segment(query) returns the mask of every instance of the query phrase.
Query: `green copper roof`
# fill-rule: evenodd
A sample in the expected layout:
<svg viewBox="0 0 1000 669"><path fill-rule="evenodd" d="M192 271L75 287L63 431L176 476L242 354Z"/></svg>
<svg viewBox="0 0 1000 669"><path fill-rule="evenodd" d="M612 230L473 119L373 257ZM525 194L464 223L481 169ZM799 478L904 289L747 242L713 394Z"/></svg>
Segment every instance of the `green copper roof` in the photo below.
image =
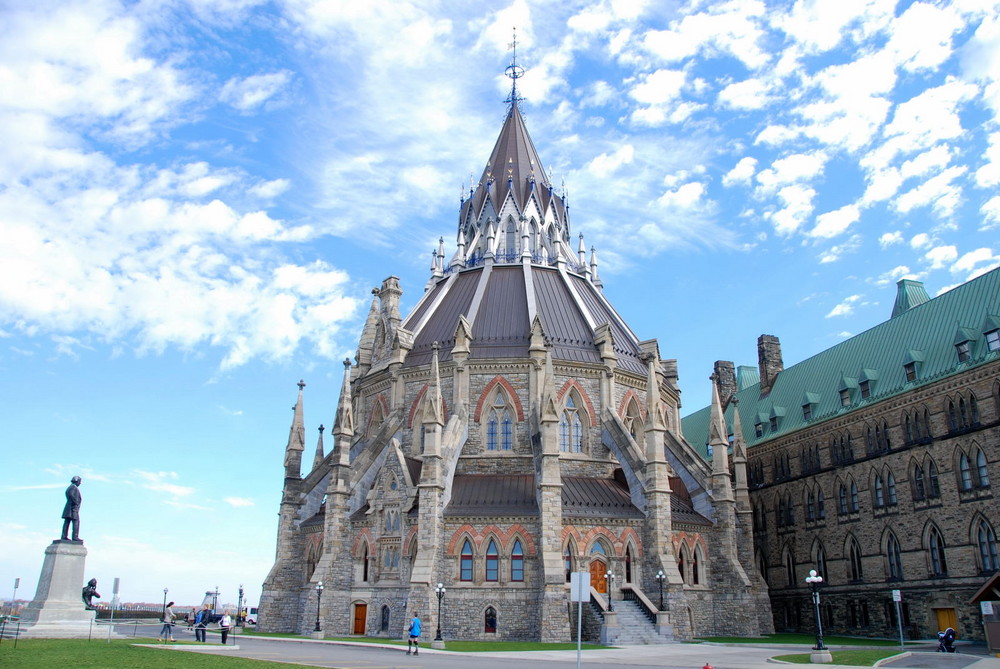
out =
<svg viewBox="0 0 1000 669"><path fill-rule="evenodd" d="M906 279L902 279L897 284L897 295L891 317L894 318L910 309L926 302L930 299L922 283L917 281Z"/></svg>
<svg viewBox="0 0 1000 669"><path fill-rule="evenodd" d="M761 398L759 382L750 386L740 385L736 393L746 444L751 447L821 421L829 419L1000 358L1000 351L988 351L985 334L998 328L1000 309L1000 269L996 269L934 298L910 307L886 321L837 345L780 372L769 395ZM701 451L707 440L711 407L706 407L682 419L685 439ZM959 339L970 343L970 359L960 364L956 348ZM904 368L908 363L916 367L916 380L907 383ZM849 392L850 406L842 406L840 390ZM733 407L731 402L726 411L727 424L731 427ZM802 407L808 401L811 416L805 420ZM899 293L908 291L913 287L900 282ZM771 429L771 417L777 417L776 430ZM868 398L861 398L864 389L871 393ZM756 436L759 423L763 436Z"/></svg>

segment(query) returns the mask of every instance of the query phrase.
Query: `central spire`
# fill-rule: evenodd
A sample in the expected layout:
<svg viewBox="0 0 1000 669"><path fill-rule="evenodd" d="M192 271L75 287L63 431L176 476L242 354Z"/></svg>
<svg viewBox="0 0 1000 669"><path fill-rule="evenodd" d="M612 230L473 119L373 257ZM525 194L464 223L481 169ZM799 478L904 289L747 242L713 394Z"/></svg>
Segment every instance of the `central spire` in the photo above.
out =
<svg viewBox="0 0 1000 669"><path fill-rule="evenodd" d="M512 42L508 45L512 52L511 64L505 70L505 75L512 80L511 93L505 101L512 108L519 105L524 98L519 95L517 91L517 80L525 75L525 69L517 65L516 58L516 48L517 44L516 33L516 28L515 26Z"/></svg>

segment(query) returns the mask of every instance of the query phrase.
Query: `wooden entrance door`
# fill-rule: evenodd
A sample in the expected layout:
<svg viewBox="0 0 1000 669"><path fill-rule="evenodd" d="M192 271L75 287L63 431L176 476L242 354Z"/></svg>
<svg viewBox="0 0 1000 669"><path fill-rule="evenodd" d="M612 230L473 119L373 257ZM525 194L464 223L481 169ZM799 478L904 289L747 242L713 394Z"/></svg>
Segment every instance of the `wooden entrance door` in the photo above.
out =
<svg viewBox="0 0 1000 669"><path fill-rule="evenodd" d="M607 569L605 564L599 560L593 560L590 565L590 585L602 594L607 594L607 583L605 576Z"/></svg>
<svg viewBox="0 0 1000 669"><path fill-rule="evenodd" d="M943 631L950 627L957 630L957 616L954 608L935 608L933 610L936 616L939 631Z"/></svg>
<svg viewBox="0 0 1000 669"><path fill-rule="evenodd" d="M364 635L365 633L367 610L367 605L364 603L355 603L354 608L353 635Z"/></svg>

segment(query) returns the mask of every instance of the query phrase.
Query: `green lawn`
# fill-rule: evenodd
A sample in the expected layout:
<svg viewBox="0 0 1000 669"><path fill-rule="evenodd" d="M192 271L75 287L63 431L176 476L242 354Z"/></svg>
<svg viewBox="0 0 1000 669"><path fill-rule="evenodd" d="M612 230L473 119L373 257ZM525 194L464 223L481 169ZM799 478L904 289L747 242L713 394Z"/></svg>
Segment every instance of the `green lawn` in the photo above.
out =
<svg viewBox="0 0 1000 669"><path fill-rule="evenodd" d="M70 669L169 669L275 669L275 663L263 661L194 653L166 652L157 649L136 647L134 643L158 643L155 638L112 640L110 644L103 640L19 639L15 648L12 640L4 640L0 645L0 667L7 669L52 669L56 667Z"/></svg>
<svg viewBox="0 0 1000 669"><path fill-rule="evenodd" d="M446 650L461 652L504 652L527 651L556 650L576 650L576 643L505 642L501 641L473 641L445 640ZM380 637L349 636L351 637L327 637L327 641L341 641L359 643L372 643L403 646L407 646L407 641L403 639L392 639ZM287 633L259 633L248 631L244 633L248 636L288 638L309 638L303 635ZM595 644L584 643L581 647L588 650L601 649L608 647ZM430 647L431 639L421 638L421 647Z"/></svg>
<svg viewBox="0 0 1000 669"><path fill-rule="evenodd" d="M779 633L760 637L702 637L698 640L720 643L757 643L807 645L811 646L815 645L816 639L815 635L803 634ZM863 637L835 636L824 636L824 645L877 647L884 646L899 646L899 640L867 638Z"/></svg>
<svg viewBox="0 0 1000 669"><path fill-rule="evenodd" d="M872 666L880 660L897 655L900 651L880 650L831 650L832 664L852 666ZM784 662L810 664L810 653L775 656L771 659Z"/></svg>

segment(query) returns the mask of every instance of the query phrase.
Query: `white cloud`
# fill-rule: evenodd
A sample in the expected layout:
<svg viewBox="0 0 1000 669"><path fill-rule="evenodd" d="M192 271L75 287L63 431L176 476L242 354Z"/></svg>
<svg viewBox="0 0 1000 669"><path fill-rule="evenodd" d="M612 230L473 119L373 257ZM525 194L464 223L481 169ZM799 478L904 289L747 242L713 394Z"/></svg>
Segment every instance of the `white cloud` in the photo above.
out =
<svg viewBox="0 0 1000 669"><path fill-rule="evenodd" d="M784 206L780 209L771 213L770 217L775 226L775 231L780 235L787 235L796 231L800 226L811 214L813 210L812 201L816 194L814 189L800 185L792 185L781 188L776 195Z"/></svg>
<svg viewBox="0 0 1000 669"><path fill-rule="evenodd" d="M887 0L878 0L846 3L835 0L797 0L789 13L778 14L775 20L776 25L792 38L799 48L808 53L820 53L834 48L841 42L845 34L854 33L873 32L888 24L893 15L894 3Z"/></svg>
<svg viewBox="0 0 1000 669"><path fill-rule="evenodd" d="M768 105L771 101L769 86L759 79L749 79L739 82L735 82L728 85L719 93L718 98L720 104L736 109L751 110L760 109Z"/></svg>
<svg viewBox="0 0 1000 669"><path fill-rule="evenodd" d="M153 472L141 470L132 470L132 476L139 479L141 486L155 492L164 492L176 497L184 497L190 495L195 492L194 488L179 485L169 482L180 478L176 472Z"/></svg>
<svg viewBox="0 0 1000 669"><path fill-rule="evenodd" d="M705 193L705 186L697 182L689 182L674 190L669 190L659 199L659 203L666 207L674 207L686 209L699 206Z"/></svg>
<svg viewBox="0 0 1000 669"><path fill-rule="evenodd" d="M749 184L756 171L757 161L754 157L744 156L722 179L723 185L728 187L737 184Z"/></svg>
<svg viewBox="0 0 1000 669"><path fill-rule="evenodd" d="M291 79L292 72L285 70L273 73L252 75L244 78L231 78L223 86L219 93L220 100L243 112L247 112L259 107L271 99L287 86Z"/></svg>
<svg viewBox="0 0 1000 669"><path fill-rule="evenodd" d="M930 263L930 269L942 269L955 261L958 257L957 247L951 245L944 245L931 248L923 257Z"/></svg>
<svg viewBox="0 0 1000 669"><path fill-rule="evenodd" d="M932 247L933 242L929 234L921 232L915 235L911 238L910 243L911 248L916 249L922 249Z"/></svg>
<svg viewBox="0 0 1000 669"><path fill-rule="evenodd" d="M983 223L978 227L980 231L991 230L1000 227L1000 196L994 196L983 204L979 211L983 214L984 219Z"/></svg>
<svg viewBox="0 0 1000 669"><path fill-rule="evenodd" d="M825 317L830 318L852 315L857 304L862 298L862 296L855 294L846 298L832 309Z"/></svg>
<svg viewBox="0 0 1000 669"><path fill-rule="evenodd" d="M238 508L254 506L255 504L251 499L240 497L224 497L223 501L233 507Z"/></svg>
<svg viewBox="0 0 1000 669"><path fill-rule="evenodd" d="M1000 264L1000 256L994 254L991 249L983 247L964 254L956 260L950 269L952 273L960 273L968 275L968 280Z"/></svg>
<svg viewBox="0 0 1000 669"><path fill-rule="evenodd" d="M812 237L831 238L843 234L851 225L860 219L860 210L856 204L850 204L833 211L817 216L817 225L807 234Z"/></svg>
<svg viewBox="0 0 1000 669"><path fill-rule="evenodd" d="M853 235L841 244L833 246L821 253L819 257L820 264L828 264L840 261L846 255L856 253L861 245L861 239L860 235Z"/></svg>
<svg viewBox="0 0 1000 669"><path fill-rule="evenodd" d="M884 249L890 246L903 243L904 242L902 234L900 231L892 231L894 232L885 233L879 237L879 246Z"/></svg>
<svg viewBox="0 0 1000 669"><path fill-rule="evenodd" d="M731 0L709 6L709 11L686 15L679 21L673 22L669 30L650 30L643 37L642 44L652 55L668 63L682 61L704 50L715 49L727 53L743 62L749 69L756 69L768 62L769 57L762 44L765 36L761 23L766 13L766 6L758 0Z"/></svg>
<svg viewBox="0 0 1000 669"><path fill-rule="evenodd" d="M952 53L952 36L965 26L953 7L939 7L923 2L914 2L891 25L891 36L885 50L891 53L904 70L911 71L936 67L946 60Z"/></svg>
<svg viewBox="0 0 1000 669"><path fill-rule="evenodd" d="M983 156L985 162L976 172L976 181L979 186L985 188L1000 184L1000 132L993 132L988 137L988 146Z"/></svg>
<svg viewBox="0 0 1000 669"><path fill-rule="evenodd" d="M258 197L265 199L271 199L276 197L287 191L291 187L291 183L288 179L280 178L262 182L249 188L248 192Z"/></svg>
<svg viewBox="0 0 1000 669"><path fill-rule="evenodd" d="M902 265L894 268L880 275L875 281L876 285L887 285L891 283L895 283L904 278L917 278L917 275L909 270L908 266Z"/></svg>
<svg viewBox="0 0 1000 669"><path fill-rule="evenodd" d="M951 183L968 170L965 166L954 166L945 170L941 173L925 181L918 186L898 197L895 203L896 210L906 213L917 207L926 206L931 206L934 211L942 216L949 216L954 212L961 200L961 186Z"/></svg>
<svg viewBox="0 0 1000 669"><path fill-rule="evenodd" d="M596 177L601 178L605 178L613 175L621 166L626 165L632 162L635 154L634 146L626 144L617 149L613 154L603 153L594 158L585 168Z"/></svg>
<svg viewBox="0 0 1000 669"><path fill-rule="evenodd" d="M774 161L771 167L760 171L756 178L762 189L773 190L781 186L810 180L820 174L828 158L823 152L815 152L810 154L794 154Z"/></svg>

